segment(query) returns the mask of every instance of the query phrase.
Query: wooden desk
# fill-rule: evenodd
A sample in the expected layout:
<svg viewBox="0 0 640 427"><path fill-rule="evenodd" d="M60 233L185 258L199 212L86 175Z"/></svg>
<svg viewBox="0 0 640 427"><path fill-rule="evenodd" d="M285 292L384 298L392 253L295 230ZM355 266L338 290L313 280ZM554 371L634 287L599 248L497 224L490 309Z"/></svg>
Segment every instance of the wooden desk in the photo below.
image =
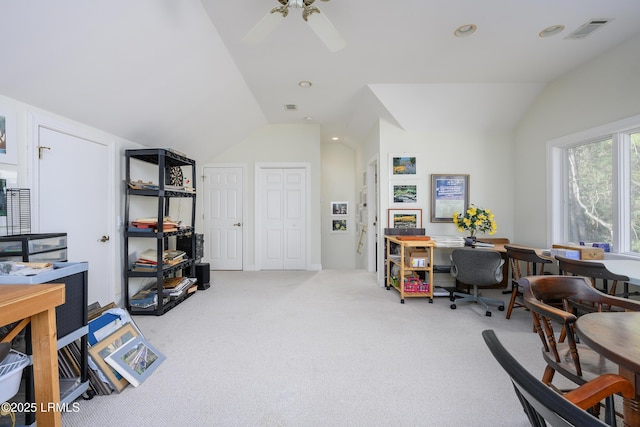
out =
<svg viewBox="0 0 640 427"><path fill-rule="evenodd" d="M54 410L47 410L50 404L60 404L60 394L58 372L57 341L55 307L61 305L65 302L64 284L34 284L30 285L0 285L0 325L6 325L30 317L32 337L34 381L37 410L35 417L39 426L62 426L61 412Z"/></svg>
<svg viewBox="0 0 640 427"><path fill-rule="evenodd" d="M624 426L640 426L640 312L624 312L620 313L606 312L585 314L578 318L576 324L577 332L582 341L596 351L619 366L619 374L629 380L635 386L635 399L624 398Z"/></svg>

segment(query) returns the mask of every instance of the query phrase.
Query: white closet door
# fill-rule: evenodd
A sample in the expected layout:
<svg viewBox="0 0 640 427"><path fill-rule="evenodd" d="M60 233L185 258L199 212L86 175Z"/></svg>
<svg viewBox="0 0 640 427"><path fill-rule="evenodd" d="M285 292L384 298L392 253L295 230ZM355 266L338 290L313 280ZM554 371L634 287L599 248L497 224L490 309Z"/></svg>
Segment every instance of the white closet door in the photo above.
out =
<svg viewBox="0 0 640 427"><path fill-rule="evenodd" d="M258 268L265 270L300 269L306 269L306 170L301 168L260 168L258 179L258 204L256 212L258 228L260 234Z"/></svg>
<svg viewBox="0 0 640 427"><path fill-rule="evenodd" d="M283 249L283 267L285 270L306 269L306 241L305 237L306 223L305 201L306 175L304 169L283 169L284 216L283 221L283 233L285 245Z"/></svg>

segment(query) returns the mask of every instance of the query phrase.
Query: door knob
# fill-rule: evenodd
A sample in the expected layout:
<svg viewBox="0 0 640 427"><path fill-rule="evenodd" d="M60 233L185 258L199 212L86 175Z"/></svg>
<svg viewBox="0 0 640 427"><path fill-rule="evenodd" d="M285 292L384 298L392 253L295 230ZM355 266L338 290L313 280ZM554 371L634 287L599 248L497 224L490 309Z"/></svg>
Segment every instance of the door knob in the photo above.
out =
<svg viewBox="0 0 640 427"><path fill-rule="evenodd" d="M242 225L239 221L238 223L232 224L235 226L240 227Z"/></svg>
<svg viewBox="0 0 640 427"><path fill-rule="evenodd" d="M110 240L109 236L104 235L97 241L102 242L106 242Z"/></svg>

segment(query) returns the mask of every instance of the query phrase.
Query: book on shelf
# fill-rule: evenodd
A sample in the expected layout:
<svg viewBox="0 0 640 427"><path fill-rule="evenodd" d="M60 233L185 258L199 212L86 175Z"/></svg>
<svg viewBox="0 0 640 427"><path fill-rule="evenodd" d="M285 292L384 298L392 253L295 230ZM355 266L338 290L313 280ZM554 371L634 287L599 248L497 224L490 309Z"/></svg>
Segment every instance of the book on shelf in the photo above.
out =
<svg viewBox="0 0 640 427"><path fill-rule="evenodd" d="M164 279L163 288L163 295L167 295L175 298L180 296L189 288L197 282L197 278L180 277L172 278Z"/></svg>
<svg viewBox="0 0 640 427"><path fill-rule="evenodd" d="M139 308L145 308L157 305L158 298L157 297L157 291L152 289L145 289L140 291L130 298L129 302L131 306Z"/></svg>
<svg viewBox="0 0 640 427"><path fill-rule="evenodd" d="M155 184L152 182L145 182L140 180L134 181L133 180L128 183L129 188L134 189L147 189L156 190L159 188L157 184Z"/></svg>
<svg viewBox="0 0 640 427"><path fill-rule="evenodd" d="M129 226L127 231L132 232L148 232L150 233L155 232L154 228L150 227L143 227Z"/></svg>
<svg viewBox="0 0 640 427"><path fill-rule="evenodd" d="M143 229L152 229L157 232L160 227L158 225L158 217L148 217L146 218L138 218L130 222L130 227L133 227ZM164 217L162 223L162 228L163 232L176 231L179 229L181 222L179 221L174 221L168 217Z"/></svg>

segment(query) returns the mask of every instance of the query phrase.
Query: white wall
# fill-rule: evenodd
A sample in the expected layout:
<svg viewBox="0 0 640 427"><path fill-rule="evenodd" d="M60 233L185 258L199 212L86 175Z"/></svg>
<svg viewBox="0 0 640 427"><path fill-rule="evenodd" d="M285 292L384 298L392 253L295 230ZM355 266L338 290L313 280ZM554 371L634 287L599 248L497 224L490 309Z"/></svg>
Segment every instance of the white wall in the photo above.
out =
<svg viewBox="0 0 640 427"><path fill-rule="evenodd" d="M34 189L33 174L30 168L37 153L31 151L32 138L29 117L32 113L41 117L47 117L68 129L81 135L100 135L101 140L113 142L116 159L112 159L115 167L112 191L114 198L116 217L112 219L116 225L116 236L110 236L110 240L115 252L114 257L113 275L116 279L114 283L108 284L115 287L116 304L122 303L122 263L123 257L122 226L117 223L118 217L122 218L124 214L124 194L123 190L124 168L124 150L131 148L140 148L140 145L109 134L97 129L7 97L0 95L0 112L9 111L16 116L17 131L18 165L0 164L0 170L13 171L18 173L17 188L32 188L32 206L38 190ZM90 204L94 199L106 197L104 194L86 194L86 203ZM40 232L36 218L32 218L32 233ZM67 243L73 246L73 241Z"/></svg>
<svg viewBox="0 0 640 427"><path fill-rule="evenodd" d="M254 171L255 163L282 162L307 162L311 164L311 234L308 238L310 251L309 255L310 269L320 269L322 261L321 256L321 208L320 204L321 190L321 165L320 126L316 124L303 124L301 125L268 125L250 135L249 137L212 159L211 163L219 164L224 163L247 164L246 188L247 190L245 212L244 231L247 237L245 252L246 257L244 261L245 269L250 270L255 269L254 208L255 182ZM198 200L198 212L202 210L202 196ZM210 163L202 164L198 163L199 170Z"/></svg>
<svg viewBox="0 0 640 427"><path fill-rule="evenodd" d="M431 174L470 174L469 191L469 203L490 209L494 212L498 228L494 237L502 237L513 239L513 204L510 196L513 192L513 170L510 166L512 155L512 136L508 132L498 133L461 131L409 133L385 122L381 122L380 139L380 175L379 248L383 247L383 229L387 227L387 209L392 206L389 189L391 184L390 175L389 154L407 153L416 155L418 163L418 203L414 207L422 209L423 225L427 235L461 235L452 223L430 223L431 185ZM380 263L384 254L378 251ZM447 260L434 259L437 264Z"/></svg>
<svg viewBox="0 0 640 427"><path fill-rule="evenodd" d="M371 251L370 248L374 248L377 243L377 231L373 224L378 224L378 188L373 184L377 178L375 175L379 174L377 170L380 144L380 124L376 123L370 130L366 137L356 151L356 195L363 189L363 184L357 177L362 176L366 172L367 179L366 188L366 209L367 213L366 218L367 225L365 237L366 241L360 253L356 253L356 268L366 270L372 272L377 271L376 260L376 250ZM376 167L375 171L369 170L369 164L374 163Z"/></svg>
<svg viewBox="0 0 640 427"><path fill-rule="evenodd" d="M546 87L516 129L513 163L514 187L513 199L514 209L514 235L516 242L537 247L547 247L555 242L547 242L547 234L546 145L547 141L635 115L640 113L640 37L636 37L620 46L564 75Z"/></svg>
<svg viewBox="0 0 640 427"><path fill-rule="evenodd" d="M355 152L351 147L338 143L324 143L322 147L322 200L321 205L322 227L322 261L323 269L354 269L359 232L357 216L358 210L358 198L356 194L356 182ZM331 216L330 205L332 201L348 201L348 215L344 217ZM347 219L347 232L332 232L332 219Z"/></svg>

